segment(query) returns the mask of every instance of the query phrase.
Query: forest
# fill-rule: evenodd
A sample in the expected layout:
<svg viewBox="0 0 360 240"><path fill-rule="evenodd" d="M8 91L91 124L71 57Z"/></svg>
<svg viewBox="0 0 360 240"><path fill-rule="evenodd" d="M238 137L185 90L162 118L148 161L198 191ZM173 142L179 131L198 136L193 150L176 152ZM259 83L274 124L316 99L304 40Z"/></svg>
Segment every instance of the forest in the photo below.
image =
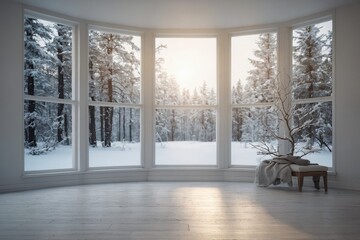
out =
<svg viewBox="0 0 360 240"><path fill-rule="evenodd" d="M73 98L72 43L73 28L63 25L25 16L24 23L24 91L25 96L24 109L24 145L31 155L39 155L53 150L59 145L72 145ZM89 67L88 92L89 146L96 147L111 148L114 142L139 142L141 130L141 58L141 37L89 29ZM216 141L216 112L217 98L216 89L209 88L205 80L200 87L191 89L181 88L175 76L170 75L163 66L164 60L159 53L168 46L159 43L156 47L155 74L155 138L157 142L189 141L210 142ZM232 102L232 142L274 142L273 133L278 131L279 124L277 111L272 105L275 97L274 88L278 72L277 65L277 41L275 33L259 34L253 58L248 59L252 67L248 72L247 79L239 79L232 84L231 96ZM294 100L299 100L324 97L332 95L332 32L323 33L319 25L311 25L294 30L293 43L293 74L290 92ZM307 122L307 127L297 132L296 141L305 143L305 147L310 149L316 146L332 146L332 101L295 104L293 122L294 126ZM269 103L269 106L257 106L256 103ZM172 106L188 106L184 108L177 108Z"/></svg>

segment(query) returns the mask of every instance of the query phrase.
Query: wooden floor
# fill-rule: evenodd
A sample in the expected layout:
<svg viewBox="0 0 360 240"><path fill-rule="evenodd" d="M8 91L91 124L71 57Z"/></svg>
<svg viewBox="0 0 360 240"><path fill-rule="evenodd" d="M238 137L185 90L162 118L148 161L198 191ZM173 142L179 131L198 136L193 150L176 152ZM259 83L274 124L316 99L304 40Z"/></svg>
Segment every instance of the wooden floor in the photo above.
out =
<svg viewBox="0 0 360 240"><path fill-rule="evenodd" d="M133 239L167 239L171 240L182 239L196 240L225 239L288 239L350 240L360 239L360 192L329 189L328 193L305 187L301 193L287 187L259 188L250 183L183 182L169 183L147 182L145 183L129 183L76 186L37 190L23 192L0 194L0 239L38 240L47 239L51 240L60 239L82 240Z"/></svg>

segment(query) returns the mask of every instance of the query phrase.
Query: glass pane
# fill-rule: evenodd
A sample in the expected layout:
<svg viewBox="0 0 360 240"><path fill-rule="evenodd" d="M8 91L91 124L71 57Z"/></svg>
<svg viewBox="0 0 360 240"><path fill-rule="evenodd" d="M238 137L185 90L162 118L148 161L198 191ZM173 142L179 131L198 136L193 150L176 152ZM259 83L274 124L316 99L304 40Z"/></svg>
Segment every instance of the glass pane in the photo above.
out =
<svg viewBox="0 0 360 240"><path fill-rule="evenodd" d="M140 50L141 42L141 38L137 36L90 30L89 35L89 99L92 101L115 102L120 103L140 103L141 74L140 59L141 54Z"/></svg>
<svg viewBox="0 0 360 240"><path fill-rule="evenodd" d="M294 128L299 128L299 131L295 135L296 140L295 155L302 155L307 154L303 158L311 160L311 162L331 167L332 165L332 102L324 102L322 103L315 103L299 104L295 106L294 123Z"/></svg>
<svg viewBox="0 0 360 240"><path fill-rule="evenodd" d="M163 109L156 109L156 165L216 165L216 111L211 109L191 110Z"/></svg>
<svg viewBox="0 0 360 240"><path fill-rule="evenodd" d="M132 166L140 166L141 164L140 124L140 110L132 108L119 107L89 106L89 166L94 167Z"/></svg>
<svg viewBox="0 0 360 240"><path fill-rule="evenodd" d="M155 103L158 105L213 105L217 103L216 90L217 77L216 56L216 38L156 38L156 71L155 94Z"/></svg>
<svg viewBox="0 0 360 240"><path fill-rule="evenodd" d="M277 37L276 33L265 33L261 34L247 35L232 37L231 40L231 74L232 96L232 104L247 103L269 102L273 101L273 90L275 83L277 72Z"/></svg>
<svg viewBox="0 0 360 240"><path fill-rule="evenodd" d="M72 106L67 104L50 103L46 102L34 101L29 100L24 103L24 128L25 171L49 170L58 169L64 169L73 168L72 147Z"/></svg>
<svg viewBox="0 0 360 240"><path fill-rule="evenodd" d="M71 99L72 95L72 27L67 26L60 24L30 17L25 17L24 22L24 82L24 94L29 95L48 97L53 97L63 99Z"/></svg>
<svg viewBox="0 0 360 240"><path fill-rule="evenodd" d="M277 152L278 148L278 143L273 134L278 134L278 127L277 114L273 107L253 107L247 108L234 108L232 112L232 129L231 162L232 165L258 165L260 161L270 157L265 153L273 152Z"/></svg>
<svg viewBox="0 0 360 240"><path fill-rule="evenodd" d="M332 84L333 80L332 73L332 60L333 62L332 53L332 21L328 21L323 23L307 26L293 30L293 94L295 99L303 99L328 96L331 96L332 92Z"/></svg>

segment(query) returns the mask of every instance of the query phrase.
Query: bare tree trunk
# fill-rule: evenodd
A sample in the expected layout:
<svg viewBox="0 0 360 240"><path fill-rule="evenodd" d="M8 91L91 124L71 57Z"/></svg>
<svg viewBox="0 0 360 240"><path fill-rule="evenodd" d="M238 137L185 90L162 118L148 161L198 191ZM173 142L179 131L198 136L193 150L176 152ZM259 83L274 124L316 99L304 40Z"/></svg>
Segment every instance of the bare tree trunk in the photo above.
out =
<svg viewBox="0 0 360 240"><path fill-rule="evenodd" d="M236 139L237 141L241 141L242 139L242 124L243 122L241 114L241 110L237 108L235 110L236 129Z"/></svg>
<svg viewBox="0 0 360 240"><path fill-rule="evenodd" d="M89 106L89 143L91 146L96 147L96 130L95 113L95 106Z"/></svg>
<svg viewBox="0 0 360 240"><path fill-rule="evenodd" d="M123 134L123 138L125 141L126 137L126 109L124 106L123 110L123 114L122 118L123 116L122 122Z"/></svg>
<svg viewBox="0 0 360 240"><path fill-rule="evenodd" d="M112 129L112 117L113 107L104 107L104 121L105 125L104 142L104 146L107 147L111 147L111 143Z"/></svg>
<svg viewBox="0 0 360 240"><path fill-rule="evenodd" d="M100 132L101 142L104 143L104 107L102 106L100 106Z"/></svg>
<svg viewBox="0 0 360 240"><path fill-rule="evenodd" d="M95 111L95 106L89 106L89 144L94 147L96 147L96 130ZM90 96L92 101L95 101L94 90L95 92L94 79L93 64L91 60L89 62L89 69L91 81L90 81L89 85Z"/></svg>
<svg viewBox="0 0 360 240"><path fill-rule="evenodd" d="M176 121L175 116L176 118L175 110L173 110L172 109L171 114L172 117L170 121L171 125L170 137L170 141L175 141L175 137L176 125Z"/></svg>
<svg viewBox="0 0 360 240"><path fill-rule="evenodd" d="M64 134L65 138L64 141L63 141L65 145L70 145L69 137L68 128L68 119L67 114L64 114Z"/></svg>
<svg viewBox="0 0 360 240"><path fill-rule="evenodd" d="M132 142L132 129L133 125L132 112L132 108L130 108L129 111L129 142Z"/></svg>
<svg viewBox="0 0 360 240"><path fill-rule="evenodd" d="M117 134L118 138L119 143L121 140L121 108L119 108L118 111L118 136Z"/></svg>
<svg viewBox="0 0 360 240"><path fill-rule="evenodd" d="M58 78L58 98L60 99L64 99L64 71L63 66L62 66L64 61L63 56L63 51L61 47L57 47L57 57L60 63L59 63L57 68ZM63 141L63 133L64 115L63 117L64 111L64 104L58 104L57 113L57 119L58 123L57 130L57 142L59 143ZM63 32L62 31L58 31L58 33L59 37L63 36ZM58 43L61 45L64 43Z"/></svg>
<svg viewBox="0 0 360 240"><path fill-rule="evenodd" d="M33 117L33 113L35 113L36 104L35 101L31 100L29 100L28 103L28 108L27 110L30 116L27 123L28 135L27 133L28 139L27 146L31 147L35 147L37 146L36 137L36 129L35 118ZM27 87L28 95L34 95L35 88L34 83L34 77L32 76L28 76L27 81L28 82ZM33 64L28 64L28 69L34 69L34 68Z"/></svg>
<svg viewBox="0 0 360 240"><path fill-rule="evenodd" d="M57 107L57 119L58 123L57 130L57 142L60 143L63 141L63 132L64 118L63 114L64 108L64 104L60 104L60 102Z"/></svg>
<svg viewBox="0 0 360 240"><path fill-rule="evenodd" d="M105 113L104 111L105 130L104 146L107 147L111 147L112 128L112 127L113 107L104 107ZM112 79L108 79L107 86L108 86L108 90L107 95L108 93L108 98L109 102L112 102L113 100L112 92L113 93Z"/></svg>
<svg viewBox="0 0 360 240"><path fill-rule="evenodd" d="M112 132L113 114L113 107L104 107L105 111L104 116L105 126L104 147L111 147ZM112 77L113 73L113 68L110 67L108 70L109 72L109 79L107 79L107 90L106 95L107 93L108 102L113 102L113 81ZM112 59L113 47L113 46L109 46L108 48L107 46L107 53Z"/></svg>

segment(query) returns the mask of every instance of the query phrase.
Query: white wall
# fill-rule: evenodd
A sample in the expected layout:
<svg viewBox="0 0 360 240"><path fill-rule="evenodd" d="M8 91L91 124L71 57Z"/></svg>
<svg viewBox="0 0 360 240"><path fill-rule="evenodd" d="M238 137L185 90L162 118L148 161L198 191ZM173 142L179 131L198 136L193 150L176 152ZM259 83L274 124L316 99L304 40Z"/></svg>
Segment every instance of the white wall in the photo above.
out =
<svg viewBox="0 0 360 240"><path fill-rule="evenodd" d="M21 182L21 178L23 165L21 160L22 158L22 136L21 134L23 126L22 114L22 80L23 76L22 71L22 47L23 43L21 30L23 22L22 17L22 10L20 5L12 3L9 1L0 2L0 49L1 56L0 61L0 80L1 84L0 93L0 186L3 185L13 184Z"/></svg>
<svg viewBox="0 0 360 240"><path fill-rule="evenodd" d="M335 141L336 153L335 151L337 175L335 179L337 187L360 189L360 4L336 9L336 23L335 28L336 48L336 70L335 74L336 78L336 96L335 103L336 117L335 134L336 138Z"/></svg>
<svg viewBox="0 0 360 240"><path fill-rule="evenodd" d="M22 89L23 75L22 63L23 59L22 52L23 41L22 36L22 26L23 22L22 9L20 4L6 0L0 2L0 45L1 49L0 68L0 79L1 83L0 94L0 191L7 191L41 187L74 184L107 182L162 180L178 180L245 181L253 179L253 172L247 171L219 169L201 170L149 170L143 169L128 171L94 172L89 173L85 172L59 175L38 176L23 178L23 144L22 140L23 130L23 114ZM360 4L353 6L336 9L336 99L335 103L336 113L335 132L336 136L335 143L336 150L335 154L337 175L330 177L330 187L337 187L360 190L360 158L358 153L360 148L360 129L359 125L360 121L360 73L360 49L359 45L360 33Z"/></svg>

